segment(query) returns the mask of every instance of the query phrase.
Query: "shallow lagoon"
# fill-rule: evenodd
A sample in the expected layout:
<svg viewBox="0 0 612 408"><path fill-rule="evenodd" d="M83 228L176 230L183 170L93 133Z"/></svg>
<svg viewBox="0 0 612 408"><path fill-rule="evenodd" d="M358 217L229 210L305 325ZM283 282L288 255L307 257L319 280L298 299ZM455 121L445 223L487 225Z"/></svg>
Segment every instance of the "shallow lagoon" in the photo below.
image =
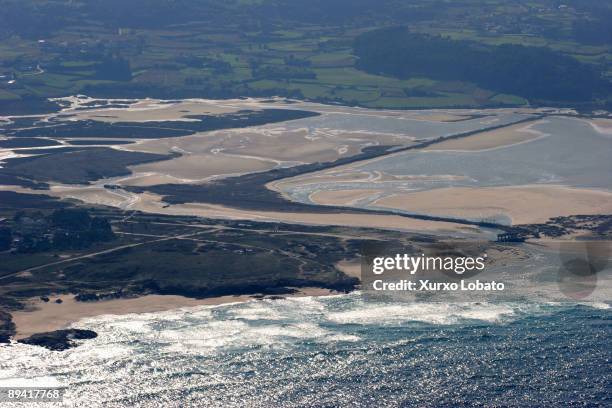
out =
<svg viewBox="0 0 612 408"><path fill-rule="evenodd" d="M355 202L353 206L373 208L370 204L383 196L401 191L419 191L447 187L482 187L545 184L565 185L574 187L612 190L612 138L608 135L598 132L584 120L562 117L552 117L532 126L530 130L540 132L542 136L529 141L482 151L437 150L423 151L410 151L354 166L351 171L373 174L385 173L392 176L428 176L384 181L330 181L292 186L283 191L296 201L310 202L309 195L317 191L365 189L383 191Z"/></svg>
<svg viewBox="0 0 612 408"><path fill-rule="evenodd" d="M552 117L544 123L533 126L533 130L541 131L546 136L527 142L485 151L413 151L364 165L359 168L368 171L382 171L395 175L458 175L467 177L461 180L448 180L444 182L437 182L426 187L432 188L440 186L508 186L539 183L562 184L578 187L612 189L612 141L610 137L596 131L585 121L560 117Z"/></svg>
<svg viewBox="0 0 612 408"><path fill-rule="evenodd" d="M327 112L323 111L321 116L314 117L283 123L282 126L289 129L302 128L308 128L311 132L318 129L329 129L350 132L363 132L384 133L402 135L419 139L427 139L486 128L514 122L529 116L507 112L495 112L479 111L487 116L451 122L443 122L428 120L425 112L421 117L413 112L409 115L397 115L385 114L385 111L379 111L374 114L370 111L366 113L348 111L338 108L337 112Z"/></svg>

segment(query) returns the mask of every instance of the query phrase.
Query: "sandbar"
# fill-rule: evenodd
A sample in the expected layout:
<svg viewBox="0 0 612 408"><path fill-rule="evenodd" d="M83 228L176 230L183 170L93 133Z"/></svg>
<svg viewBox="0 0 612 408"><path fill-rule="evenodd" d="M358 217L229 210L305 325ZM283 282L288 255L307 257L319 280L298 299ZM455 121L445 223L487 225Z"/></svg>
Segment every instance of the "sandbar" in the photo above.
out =
<svg viewBox="0 0 612 408"><path fill-rule="evenodd" d="M469 187L459 187L443 188L418 192L394 194L377 200L373 205L441 216L449 216L474 219L483 219L500 215L504 215L511 218L513 224L542 223L553 217L559 216L601 214L612 214L612 192L568 187L555 185L526 185L524 186L475 188Z"/></svg>
<svg viewBox="0 0 612 408"><path fill-rule="evenodd" d="M545 135L542 133L531 128L542 121L538 121L528 124L522 123L490 131L482 132L466 137L458 139L452 139L433 144L422 150L429 151L451 150L456 151L479 151L493 149L534 140Z"/></svg>

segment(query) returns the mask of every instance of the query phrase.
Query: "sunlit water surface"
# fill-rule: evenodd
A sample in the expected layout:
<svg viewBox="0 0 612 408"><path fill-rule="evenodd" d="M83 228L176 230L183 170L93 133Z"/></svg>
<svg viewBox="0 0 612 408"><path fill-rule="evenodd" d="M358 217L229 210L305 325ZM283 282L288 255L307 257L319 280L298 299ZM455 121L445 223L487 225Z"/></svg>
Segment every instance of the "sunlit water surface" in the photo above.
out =
<svg viewBox="0 0 612 408"><path fill-rule="evenodd" d="M496 304L480 303L447 304L439 303L374 303L365 301L359 293L328 297L309 297L185 309L159 313L101 317L81 321L77 326L94 329L100 336L66 352L54 352L33 346L15 345L0 349L0 378L21 377L51 377L68 387L64 403L69 406L215 407L380 406L500 405L563 406L576 401L589 405L610 404L612 314L607 304L509 303Z"/></svg>

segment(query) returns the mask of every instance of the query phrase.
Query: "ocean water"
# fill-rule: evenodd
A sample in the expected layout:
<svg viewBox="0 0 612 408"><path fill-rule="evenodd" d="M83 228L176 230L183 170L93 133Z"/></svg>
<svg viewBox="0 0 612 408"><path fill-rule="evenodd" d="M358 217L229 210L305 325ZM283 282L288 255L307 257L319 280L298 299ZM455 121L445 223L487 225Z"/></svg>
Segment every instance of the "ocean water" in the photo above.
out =
<svg viewBox="0 0 612 408"><path fill-rule="evenodd" d="M99 317L79 322L76 326L96 330L100 336L66 352L53 352L33 346L16 345L0 348L0 378L51 378L67 387L64 404L68 406L107 407L301 407L490 406L607 406L611 405L612 313L607 303L580 304L576 303L379 303L365 301L360 292L346 295L257 301L211 307L207 306L157 313Z"/></svg>

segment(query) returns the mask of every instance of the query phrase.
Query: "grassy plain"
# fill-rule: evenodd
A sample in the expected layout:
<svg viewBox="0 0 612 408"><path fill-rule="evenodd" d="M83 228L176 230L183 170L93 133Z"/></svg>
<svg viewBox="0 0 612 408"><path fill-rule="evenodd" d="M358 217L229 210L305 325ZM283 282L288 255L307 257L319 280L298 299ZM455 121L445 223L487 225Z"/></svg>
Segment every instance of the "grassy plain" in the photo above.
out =
<svg viewBox="0 0 612 408"><path fill-rule="evenodd" d="M333 0L329 1L330 10L315 18L302 4L282 5L274 0L258 2L211 2L213 9L185 10L177 16L156 11L154 6L129 22L123 15L119 24L111 16L82 7L66 5L65 19L51 29L34 34L17 24L0 34L0 73L6 76L0 80L0 101L59 96L82 93L100 96L148 96L172 98L203 96L213 98L223 97L277 95L377 108L479 107L524 105L527 101L519 96L500 94L465 83L456 83L420 77L403 80L365 73L356 69L352 46L355 38L366 31L388 26L408 24L412 32L442 36L488 46L511 44L544 47L563 53L611 74L612 51L609 43L587 43L575 33L575 23L600 19L596 9L560 8L541 0L510 7L503 1L479 2L465 0L453 5L430 0L417 4L369 4L357 14L337 13ZM129 61L129 73L102 72L100 67L112 54ZM136 1L121 7L141 9ZM145 20L150 12L155 23ZM465 12L457 15L456 7L461 7Z"/></svg>

